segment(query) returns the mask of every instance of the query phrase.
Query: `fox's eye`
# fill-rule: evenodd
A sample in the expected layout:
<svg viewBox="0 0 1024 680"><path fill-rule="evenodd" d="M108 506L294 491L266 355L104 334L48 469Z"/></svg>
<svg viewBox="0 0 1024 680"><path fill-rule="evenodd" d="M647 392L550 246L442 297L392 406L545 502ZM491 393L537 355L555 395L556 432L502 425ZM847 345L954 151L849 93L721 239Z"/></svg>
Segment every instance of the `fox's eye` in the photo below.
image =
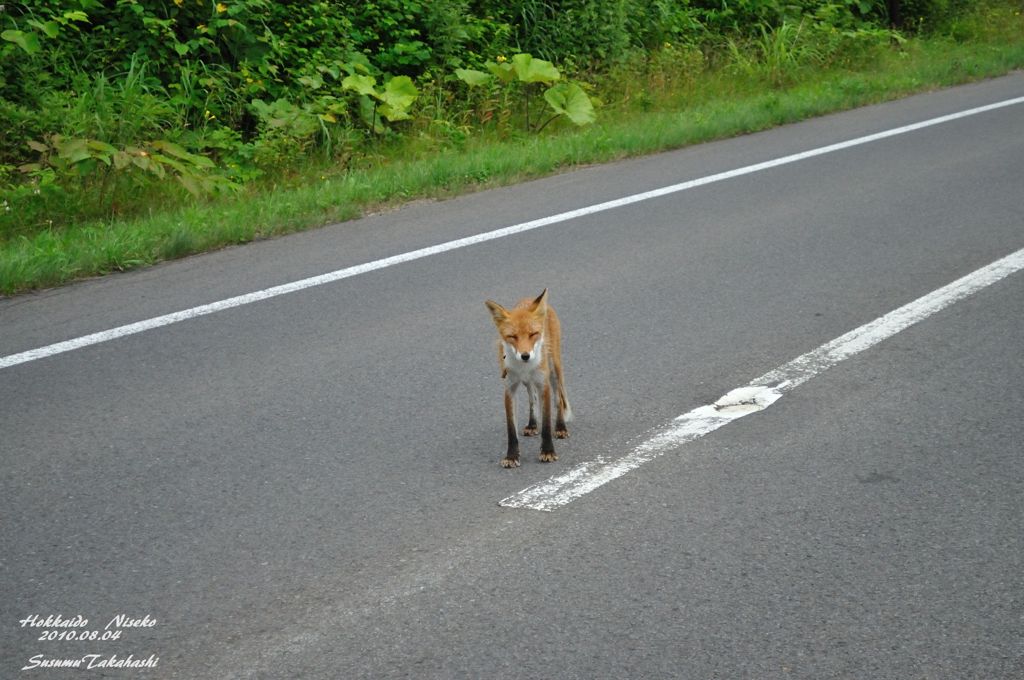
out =
<svg viewBox="0 0 1024 680"><path fill-rule="evenodd" d="M539 337L539 333L537 332L535 332L530 334L530 339L533 340L534 340Z"/></svg>
<svg viewBox="0 0 1024 680"><path fill-rule="evenodd" d="M511 344L513 344L516 342L517 336L511 335L505 336L505 340Z"/></svg>

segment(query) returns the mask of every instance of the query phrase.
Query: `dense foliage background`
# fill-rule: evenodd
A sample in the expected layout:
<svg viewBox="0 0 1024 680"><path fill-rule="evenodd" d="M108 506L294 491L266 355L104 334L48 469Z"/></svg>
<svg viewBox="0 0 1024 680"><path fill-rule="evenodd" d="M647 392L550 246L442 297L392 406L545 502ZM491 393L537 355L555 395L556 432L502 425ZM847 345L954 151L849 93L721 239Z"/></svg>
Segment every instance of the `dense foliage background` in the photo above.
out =
<svg viewBox="0 0 1024 680"><path fill-rule="evenodd" d="M312 159L343 168L395 138L453 144L480 128L515 134L540 129L538 79L494 78L515 54L527 54L558 66L557 77L580 85L547 99L553 109L586 90L597 105L643 99L652 82L665 83L722 61L781 86L805 63L821 64L850 58L866 45L898 46L902 35L949 24L969 3L965 0L384 0L369 3L344 0L26 0L0 6L0 240L85 217L135 213L162 201L228 192L271 175L277 178Z"/></svg>

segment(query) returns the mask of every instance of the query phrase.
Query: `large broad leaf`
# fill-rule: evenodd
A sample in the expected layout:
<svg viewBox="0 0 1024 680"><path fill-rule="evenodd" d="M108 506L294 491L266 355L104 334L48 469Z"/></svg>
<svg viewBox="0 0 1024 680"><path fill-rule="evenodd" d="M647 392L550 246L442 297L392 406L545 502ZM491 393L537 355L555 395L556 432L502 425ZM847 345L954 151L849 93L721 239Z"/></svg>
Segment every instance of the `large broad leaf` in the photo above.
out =
<svg viewBox="0 0 1024 680"><path fill-rule="evenodd" d="M49 38L56 38L60 32L60 25L54 21L43 22L35 20L28 20L27 23L39 29Z"/></svg>
<svg viewBox="0 0 1024 680"><path fill-rule="evenodd" d="M195 197L199 197L204 193L204 188L205 188L199 178L185 174L178 174L177 179L188 192Z"/></svg>
<svg viewBox="0 0 1024 680"><path fill-rule="evenodd" d="M259 99L255 99L250 102L251 106L261 120L267 125L273 128L283 128L288 124L289 120L288 112L285 105L289 104L284 100L277 100L270 105Z"/></svg>
<svg viewBox="0 0 1024 680"><path fill-rule="evenodd" d="M392 122L409 118L407 110L419 93L409 76L398 76L390 79L385 85L383 92L375 95L382 102L381 113Z"/></svg>
<svg viewBox="0 0 1024 680"><path fill-rule="evenodd" d="M151 147L168 155L184 161L197 168L211 168L215 167L214 162L208 157L196 154L192 154L180 146L166 140L157 140L149 143Z"/></svg>
<svg viewBox="0 0 1024 680"><path fill-rule="evenodd" d="M299 77L298 81L305 86L313 90L321 88L324 83L322 76L318 74L311 74L313 75Z"/></svg>
<svg viewBox="0 0 1024 680"><path fill-rule="evenodd" d="M558 113L565 116L576 125L585 125L595 122L596 116L593 105L587 94L576 83L562 83L549 88L544 94L544 98L552 108Z"/></svg>
<svg viewBox="0 0 1024 680"><path fill-rule="evenodd" d="M503 83L509 83L516 79L516 72L512 63L506 62L497 63L488 61L484 65L489 71Z"/></svg>
<svg viewBox="0 0 1024 680"><path fill-rule="evenodd" d="M61 160L73 164L77 164L93 157L88 145L89 140L81 138L59 138L54 136L54 145Z"/></svg>
<svg viewBox="0 0 1024 680"><path fill-rule="evenodd" d="M148 151L137 147L126 147L125 152L131 155L131 164L146 172L150 172L162 179L164 175L164 167L152 160Z"/></svg>
<svg viewBox="0 0 1024 680"><path fill-rule="evenodd" d="M108 143L100 140L93 140L91 139L86 142L88 147L102 153L113 153L116 151L115 147Z"/></svg>
<svg viewBox="0 0 1024 680"><path fill-rule="evenodd" d="M113 155L112 159L115 169L122 170L131 164L131 155L125 151L118 151Z"/></svg>
<svg viewBox="0 0 1024 680"><path fill-rule="evenodd" d="M530 83L538 82L551 83L559 80L561 76L556 67L551 62L533 58L530 54L522 53L513 56L512 61L518 79L523 82Z"/></svg>
<svg viewBox="0 0 1024 680"><path fill-rule="evenodd" d="M108 143L98 140L87 140L86 145L92 157L110 166L112 157L118 150Z"/></svg>
<svg viewBox="0 0 1024 680"><path fill-rule="evenodd" d="M40 50L40 44L36 33L28 33L18 30L6 30L0 33L0 38L15 43L28 54L32 55L36 53Z"/></svg>
<svg viewBox="0 0 1024 680"><path fill-rule="evenodd" d="M176 171L180 175L186 175L191 174L185 164L178 160L159 153L152 153L150 156L155 163L151 166L151 170L158 165L169 167Z"/></svg>
<svg viewBox="0 0 1024 680"><path fill-rule="evenodd" d="M344 89L353 90L362 95L371 96L376 95L375 86L376 80L373 76L353 74L348 76L341 82Z"/></svg>
<svg viewBox="0 0 1024 680"><path fill-rule="evenodd" d="M454 73L458 78L472 87L484 85L492 79L492 75L473 69L456 69Z"/></svg>
<svg viewBox="0 0 1024 680"><path fill-rule="evenodd" d="M182 147L166 140L158 140L150 142L150 146L154 149L183 160L192 161L195 157Z"/></svg>

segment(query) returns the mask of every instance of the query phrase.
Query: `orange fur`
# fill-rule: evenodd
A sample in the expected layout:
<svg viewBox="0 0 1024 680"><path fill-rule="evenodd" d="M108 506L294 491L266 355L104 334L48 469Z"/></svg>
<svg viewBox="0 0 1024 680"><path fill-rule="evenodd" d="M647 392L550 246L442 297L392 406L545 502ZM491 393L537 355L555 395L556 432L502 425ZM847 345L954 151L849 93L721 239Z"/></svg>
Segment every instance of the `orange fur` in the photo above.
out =
<svg viewBox="0 0 1024 680"><path fill-rule="evenodd" d="M552 387L555 393L556 417L554 437L568 438L566 423L572 416L564 385L561 357L561 326L557 314L547 302L548 292L546 288L537 298L521 300L511 311L490 300L485 303L490 311L499 335L498 344L498 355L502 378L505 382L505 405L508 436L508 450L501 464L505 467L518 467L518 440L513 397L519 385L525 385L530 398L530 420L522 434L529 436L537 434L536 412L537 396L541 397L540 403L542 420L540 433L542 437L540 459L547 462L557 459L553 445L550 413Z"/></svg>

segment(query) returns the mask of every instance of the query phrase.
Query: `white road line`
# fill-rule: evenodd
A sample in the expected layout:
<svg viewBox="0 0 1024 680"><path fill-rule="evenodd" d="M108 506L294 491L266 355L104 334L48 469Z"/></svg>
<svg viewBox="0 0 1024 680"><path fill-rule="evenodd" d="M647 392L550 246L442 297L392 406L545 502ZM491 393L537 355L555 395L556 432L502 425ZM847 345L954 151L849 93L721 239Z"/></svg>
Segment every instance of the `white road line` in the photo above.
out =
<svg viewBox="0 0 1024 680"><path fill-rule="evenodd" d="M842 361L859 353L977 292L1024 268L1024 248L849 332L753 380L746 386L732 390L714 403L703 406L681 415L625 455L615 460L598 460L585 462L563 473L531 486L499 502L504 507L552 511L657 458L744 416L766 409L785 394Z"/></svg>
<svg viewBox="0 0 1024 680"><path fill-rule="evenodd" d="M1024 97L1017 97L837 143L646 192L636 194L539 219L349 267L316 276L129 324L19 353L0 357L0 369L53 356L66 352L259 301L338 281L347 278L431 256L617 208L827 154L1009 106L1024 103Z"/></svg>

